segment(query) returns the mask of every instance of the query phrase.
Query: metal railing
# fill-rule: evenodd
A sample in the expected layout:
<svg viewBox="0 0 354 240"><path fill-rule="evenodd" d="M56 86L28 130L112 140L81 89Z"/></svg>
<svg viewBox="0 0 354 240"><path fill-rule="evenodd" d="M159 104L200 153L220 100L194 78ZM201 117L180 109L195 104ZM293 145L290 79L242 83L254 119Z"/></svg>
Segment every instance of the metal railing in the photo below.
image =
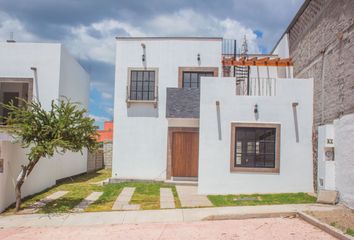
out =
<svg viewBox="0 0 354 240"><path fill-rule="evenodd" d="M236 80L236 95L241 96L276 96L276 79L274 78L250 78L246 80Z"/></svg>
<svg viewBox="0 0 354 240"><path fill-rule="evenodd" d="M139 102L150 102L154 103L155 108L159 99L159 94L158 96L159 90L159 89L158 85L155 85L154 90L155 91L154 98L150 100L141 100L131 99L130 96L131 92L130 91L130 85L127 85L126 88L126 102L128 105L128 107L130 107L130 103Z"/></svg>
<svg viewBox="0 0 354 240"><path fill-rule="evenodd" d="M237 41L234 39L223 39L222 46L222 53L223 57L228 57L233 58L231 57L236 57L237 53Z"/></svg>

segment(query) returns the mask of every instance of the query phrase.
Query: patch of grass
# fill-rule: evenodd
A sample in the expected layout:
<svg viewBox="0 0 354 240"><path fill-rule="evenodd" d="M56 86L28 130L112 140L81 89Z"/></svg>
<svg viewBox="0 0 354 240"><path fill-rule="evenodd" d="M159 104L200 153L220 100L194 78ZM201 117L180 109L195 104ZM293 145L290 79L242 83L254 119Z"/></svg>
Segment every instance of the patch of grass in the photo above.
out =
<svg viewBox="0 0 354 240"><path fill-rule="evenodd" d="M69 212L69 211L83 200L87 196L94 191L102 191L103 187L93 183L96 183L106 179L111 176L111 170L104 169L93 173L85 174L72 178L67 179L54 186L39 193L28 197L24 198L22 202L22 208L26 208L30 206L36 202L43 199L52 194L58 191L70 191L65 195L59 199L49 203L44 207L40 209L39 213ZM11 206L5 213L14 213L14 206Z"/></svg>
<svg viewBox="0 0 354 240"><path fill-rule="evenodd" d="M160 209L160 188L164 187L171 188L174 195L175 203L177 208L180 207L180 204L175 187L175 186L157 182L124 182L126 183L109 184L104 186L103 195L94 203L87 208L86 211L107 211L111 210L114 203L117 197L120 193L124 187L136 187L134 194L131 199L130 204L139 204L141 209L146 210L156 209Z"/></svg>
<svg viewBox="0 0 354 240"><path fill-rule="evenodd" d="M97 183L111 177L111 170L101 170L95 173L85 174L72 178L66 179L55 186L35 195L28 197L23 200L22 207L25 208L42 199L58 191L69 191L67 194L60 198L47 204L38 211L40 213L62 213L69 212L85 198L94 191L103 192L99 199L84 210L90 212L97 211L110 211L116 199L124 187L135 187L136 189L132 198L129 204L140 204L141 209L160 209L160 188L162 187L171 188L177 208L181 207L177 194L175 186L159 182L127 182L115 184L99 185ZM15 212L13 207L6 212L11 213Z"/></svg>
<svg viewBox="0 0 354 240"><path fill-rule="evenodd" d="M354 229L348 228L347 227L345 234L347 234L354 237Z"/></svg>
<svg viewBox="0 0 354 240"><path fill-rule="evenodd" d="M103 193L99 198L99 199L88 207L85 211L91 212L98 211L108 211L112 210L112 207L117 197L120 193L122 190L124 186L123 184L109 184L102 186L102 189Z"/></svg>
<svg viewBox="0 0 354 240"><path fill-rule="evenodd" d="M305 193L286 193L282 194L262 194L240 195L208 195L209 200L213 203L214 206L245 206L260 205L283 204L295 204L308 203L312 203L316 202L316 198ZM243 198L249 199L254 198L258 200L235 200L237 199L241 199Z"/></svg>
<svg viewBox="0 0 354 240"><path fill-rule="evenodd" d="M141 209L147 210L152 209L159 209L160 207L160 188L171 188L173 193L173 189L175 189L175 186L167 184L154 182L148 183L137 182L135 183L129 183L128 186L136 188L135 192L132 198L130 203L133 204L140 204Z"/></svg>
<svg viewBox="0 0 354 240"><path fill-rule="evenodd" d="M329 224L333 227L336 227L337 223L336 222L332 222Z"/></svg>
<svg viewBox="0 0 354 240"><path fill-rule="evenodd" d="M176 208L180 208L182 207L181 204L180 199L179 199L177 191L175 186L172 186L172 192L174 197L175 203Z"/></svg>

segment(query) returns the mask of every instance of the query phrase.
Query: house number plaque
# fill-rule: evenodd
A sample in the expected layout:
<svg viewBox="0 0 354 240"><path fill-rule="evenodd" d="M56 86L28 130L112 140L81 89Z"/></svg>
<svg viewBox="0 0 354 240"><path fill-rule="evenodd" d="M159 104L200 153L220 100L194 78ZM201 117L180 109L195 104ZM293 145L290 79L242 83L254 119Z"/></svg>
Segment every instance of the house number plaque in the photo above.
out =
<svg viewBox="0 0 354 240"><path fill-rule="evenodd" d="M333 139L327 139L327 144L333 144Z"/></svg>

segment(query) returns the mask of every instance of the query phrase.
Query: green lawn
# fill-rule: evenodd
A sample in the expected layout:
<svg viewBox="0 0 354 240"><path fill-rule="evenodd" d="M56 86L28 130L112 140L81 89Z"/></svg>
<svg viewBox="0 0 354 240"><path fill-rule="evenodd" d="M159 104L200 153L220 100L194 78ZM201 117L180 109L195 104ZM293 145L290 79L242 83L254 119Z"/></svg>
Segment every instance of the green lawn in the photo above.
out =
<svg viewBox="0 0 354 240"><path fill-rule="evenodd" d="M263 194L241 195L209 195L208 198L212 202L214 206L247 206L260 205L283 204L295 204L308 203L312 203L316 202L316 198L305 193L286 193L282 194Z"/></svg>
<svg viewBox="0 0 354 240"><path fill-rule="evenodd" d="M171 187L175 198L175 203L177 207L180 207L180 203L177 196L175 186L157 182L132 182L102 185L97 185L97 183L110 177L111 173L110 170L101 170L95 173L85 174L65 181L53 187L33 196L25 198L22 205L23 208L27 207L36 202L57 191L70 191L65 195L59 199L49 203L38 212L41 213L69 212L86 197L93 191L99 191L103 192L100 198L86 209L86 211L110 211L117 197L124 187L136 187L136 190L131 201L132 204L140 204L141 209L159 209L159 195L160 187ZM8 209L6 213L13 213L14 211L13 207Z"/></svg>
<svg viewBox="0 0 354 240"><path fill-rule="evenodd" d="M124 187L135 187L136 189L130 203L133 204L140 204L141 209L159 209L160 187L166 187L171 188L174 196L176 208L182 208L174 185L171 185L160 182L127 182L114 184L100 185L96 183L111 177L111 170L101 170L95 173L86 174L66 180L55 186L42 192L24 199L22 206L23 208L27 207L36 202L57 191L70 191L67 194L55 201L49 203L44 207L39 210L39 213L50 213L69 212L87 196L94 191L99 191L103 192L99 199L88 207L85 211L93 212L94 211L110 211L117 197ZM252 195L209 195L208 197L214 206L231 206L254 205L279 204L314 203L316 198L304 193L297 193L293 194L264 194L260 195L256 194ZM255 198L258 200L234 200L237 198ZM10 214L14 212L14 208L10 207L5 213Z"/></svg>

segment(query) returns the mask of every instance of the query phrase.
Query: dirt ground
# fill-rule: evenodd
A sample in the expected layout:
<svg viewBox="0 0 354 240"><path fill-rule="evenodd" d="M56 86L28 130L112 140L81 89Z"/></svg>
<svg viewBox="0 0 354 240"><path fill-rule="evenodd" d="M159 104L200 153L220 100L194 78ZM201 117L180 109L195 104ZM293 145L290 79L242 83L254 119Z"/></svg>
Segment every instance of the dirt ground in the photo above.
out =
<svg viewBox="0 0 354 240"><path fill-rule="evenodd" d="M116 240L164 240L180 240L191 239L195 240L199 239L206 240L254 240L256 239L269 240L335 240L335 238L315 227L297 218L269 218L265 219L228 220L224 221L209 221L174 223L127 224L115 225L106 224L99 226L52 227L33 227L0 229L0 240L18 240L22 239L31 240L51 240L55 239L68 240L95 240L99 239Z"/></svg>
<svg viewBox="0 0 354 240"><path fill-rule="evenodd" d="M344 209L338 209L330 211L314 212L306 212L321 221L338 228L345 232L348 228L350 228L354 230L354 211L347 208L342 208Z"/></svg>

